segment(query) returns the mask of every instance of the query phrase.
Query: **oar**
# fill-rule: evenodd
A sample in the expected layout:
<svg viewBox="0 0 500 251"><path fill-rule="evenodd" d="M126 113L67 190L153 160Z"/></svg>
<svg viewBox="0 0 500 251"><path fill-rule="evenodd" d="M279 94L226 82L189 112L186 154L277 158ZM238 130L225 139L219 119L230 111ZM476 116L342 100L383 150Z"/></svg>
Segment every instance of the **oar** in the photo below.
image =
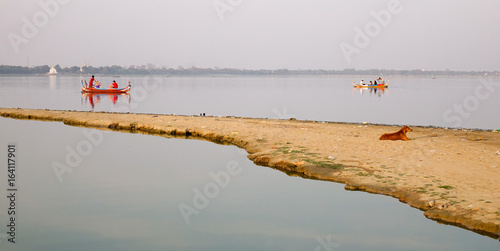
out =
<svg viewBox="0 0 500 251"><path fill-rule="evenodd" d="M81 80L82 87L85 88L86 88L84 84L83 85L83 80Z"/></svg>

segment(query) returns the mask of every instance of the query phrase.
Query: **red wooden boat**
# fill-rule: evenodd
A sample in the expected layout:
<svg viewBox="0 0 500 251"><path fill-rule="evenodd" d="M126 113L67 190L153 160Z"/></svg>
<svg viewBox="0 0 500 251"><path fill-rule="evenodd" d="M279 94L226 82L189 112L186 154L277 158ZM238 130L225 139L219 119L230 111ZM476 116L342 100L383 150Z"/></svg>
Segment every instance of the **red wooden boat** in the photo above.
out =
<svg viewBox="0 0 500 251"><path fill-rule="evenodd" d="M127 93L131 88L131 84L130 80L129 83L127 87L122 88L118 89L106 88L97 88L91 87L93 88L86 87L84 87L88 85L83 85L83 80L82 83L82 89L82 93L91 93L110 94L114 94Z"/></svg>

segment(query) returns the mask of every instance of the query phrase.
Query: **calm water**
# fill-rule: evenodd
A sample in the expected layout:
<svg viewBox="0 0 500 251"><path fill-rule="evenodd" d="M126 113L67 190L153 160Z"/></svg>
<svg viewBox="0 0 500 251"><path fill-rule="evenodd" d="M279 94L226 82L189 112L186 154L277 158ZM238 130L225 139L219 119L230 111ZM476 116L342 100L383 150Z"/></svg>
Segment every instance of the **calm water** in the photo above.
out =
<svg viewBox="0 0 500 251"><path fill-rule="evenodd" d="M14 142L17 146L18 193L17 208L17 244L7 243L4 233L7 224L6 183L7 171L2 167L0 217L1 221L0 250L310 250L499 250L499 241L460 228L439 224L424 217L422 212L389 197L359 192L345 191L341 184L291 177L279 171L255 165L248 160L245 153L232 146L224 146L198 140L172 139L144 135L113 132L104 133L92 129L71 127L55 122L23 121L0 118L2 134L0 141L4 153L0 154L0 163L6 163L6 145ZM197 209L197 214L190 215L188 225L178 208L181 204ZM73 171L64 173L59 181L52 167L55 162L65 165ZM238 171L228 175L229 179L219 178L218 190L212 186L216 184L214 176L226 171L227 165ZM202 191L208 204L201 207L203 201L197 200L199 207L194 205L195 191ZM70 154L77 150L81 160ZM329 243L325 248L322 244Z"/></svg>
<svg viewBox="0 0 500 251"><path fill-rule="evenodd" d="M490 129L500 129L500 79L493 79L465 77L461 78L394 78L390 80L390 88L384 91L353 90L351 83L353 79L366 81L376 77L318 77L310 76L288 77L175 77L122 76L116 79L121 87L132 81L132 90L130 95L105 95L83 96L80 92L80 76L0 76L0 107L13 107L73 110L85 110L192 115L203 113L215 116L234 116L276 118L286 119L292 117L299 119L344 122L367 122L389 124L432 125L436 126ZM97 79L106 85L116 78L98 76Z"/></svg>

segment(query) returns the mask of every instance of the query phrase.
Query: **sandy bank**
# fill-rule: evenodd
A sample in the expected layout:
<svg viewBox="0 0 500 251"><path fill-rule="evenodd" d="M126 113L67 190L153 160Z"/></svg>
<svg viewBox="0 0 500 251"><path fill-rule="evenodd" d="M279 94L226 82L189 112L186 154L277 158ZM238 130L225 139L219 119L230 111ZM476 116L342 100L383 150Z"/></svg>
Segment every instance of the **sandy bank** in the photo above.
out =
<svg viewBox="0 0 500 251"><path fill-rule="evenodd" d="M221 117L198 117L166 115L105 113L17 109L8 109L0 108L0 115L4 117L56 121L61 121L69 125L103 128L168 136L197 138L223 144L231 144L244 148L249 153L248 157L257 164L312 178L345 183L346 189L367 191L396 197L401 201L424 211L426 217L463 227L496 238L500 237L500 133L496 132L414 127L408 135L411 141L379 141L380 134L397 131L399 127L389 126L336 123L310 122L292 120L277 120Z"/></svg>

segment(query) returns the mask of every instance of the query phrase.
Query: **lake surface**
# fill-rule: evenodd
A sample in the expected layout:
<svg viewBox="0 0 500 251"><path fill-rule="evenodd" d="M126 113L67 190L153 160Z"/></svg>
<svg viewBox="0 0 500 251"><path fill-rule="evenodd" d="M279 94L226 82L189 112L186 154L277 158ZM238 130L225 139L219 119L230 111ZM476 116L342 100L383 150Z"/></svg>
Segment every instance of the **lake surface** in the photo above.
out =
<svg viewBox="0 0 500 251"><path fill-rule="evenodd" d="M17 162L17 244L6 242L7 208L6 169L2 167L0 223L3 227L0 233L0 250L313 250L498 250L500 243L496 240L456 227L439 224L424 217L422 212L390 197L359 192L345 191L342 184L291 177L271 168L256 166L246 158L246 153L233 146L225 146L197 140L171 139L146 135L99 131L92 129L66 126L58 122L25 121L0 118L1 133L0 144L5 151L0 156L0 163L7 163L7 144L16 144ZM55 162L72 170L57 176L54 170ZM180 212L181 205L192 208L194 213L186 217Z"/></svg>
<svg viewBox="0 0 500 251"><path fill-rule="evenodd" d="M477 77L432 78L428 77L416 78L393 77L389 83L389 88L385 90L361 90L352 88L352 80L370 80L376 77L296 76L264 76L258 77L224 76L169 77L165 76L122 76L118 78L97 76L97 80L108 86L114 78L122 88L131 80L133 86L130 95L81 95L80 90L83 77L75 76L0 76L0 107L15 107L45 109L112 111L117 112L198 115L203 112L208 116L232 116L287 119L293 117L298 119L343 122L367 122L376 123L490 129L500 129L500 79L492 79Z"/></svg>

